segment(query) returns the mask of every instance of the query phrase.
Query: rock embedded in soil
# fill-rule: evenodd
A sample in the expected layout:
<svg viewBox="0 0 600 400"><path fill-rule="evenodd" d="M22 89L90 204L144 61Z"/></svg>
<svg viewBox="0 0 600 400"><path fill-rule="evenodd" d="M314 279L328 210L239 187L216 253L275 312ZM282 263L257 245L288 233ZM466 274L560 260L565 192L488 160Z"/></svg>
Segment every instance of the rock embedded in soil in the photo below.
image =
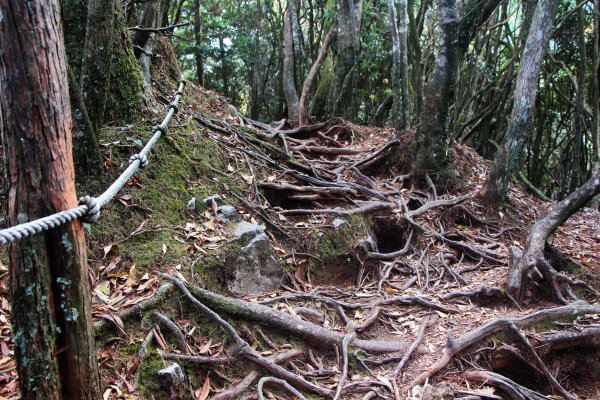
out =
<svg viewBox="0 0 600 400"><path fill-rule="evenodd" d="M284 276L284 272L280 264L275 258L273 252L273 248L269 239L264 230L258 225L242 221L237 226L234 232L235 239L242 244L238 254L233 265L233 270L230 278L227 283L227 287L230 292L240 295L257 295L275 291L281 284Z"/></svg>
<svg viewBox="0 0 600 400"><path fill-rule="evenodd" d="M158 371L157 374L159 378L162 388L171 396L177 393L180 388L185 381L185 376L181 368L177 363L173 363L167 367Z"/></svg>
<svg viewBox="0 0 600 400"><path fill-rule="evenodd" d="M217 208L217 217L221 222L228 223L239 222L241 218L237 211L234 207L228 205L224 205Z"/></svg>

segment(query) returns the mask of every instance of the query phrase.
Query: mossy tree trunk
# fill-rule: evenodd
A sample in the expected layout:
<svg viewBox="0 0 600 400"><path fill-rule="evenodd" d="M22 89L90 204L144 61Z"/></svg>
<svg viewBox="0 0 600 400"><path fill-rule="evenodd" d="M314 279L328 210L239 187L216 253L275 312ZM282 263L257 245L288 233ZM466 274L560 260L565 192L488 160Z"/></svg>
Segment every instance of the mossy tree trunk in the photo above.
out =
<svg viewBox="0 0 600 400"><path fill-rule="evenodd" d="M62 37L58 0L0 1L0 14L5 22L0 24L0 80L3 142L6 146L7 172L9 180L8 211L9 224L14 225L76 206L71 140L71 118L67 80L66 57ZM11 244L9 249L10 269L10 288L16 361L22 399L70 399L95 400L100 398L100 387L95 350L88 271L82 223L77 221Z"/></svg>
<svg viewBox="0 0 600 400"><path fill-rule="evenodd" d="M94 130L98 132L109 117L125 121L138 116L142 105L143 82L139 67L133 55L129 35L120 1L116 0L89 0L87 26L81 73L80 86L83 100L86 107Z"/></svg>
<svg viewBox="0 0 600 400"><path fill-rule="evenodd" d="M440 33L439 48L435 63L426 89L424 107L420 120L420 125L417 135L416 169L420 173L433 173L443 181L451 177L451 166L452 156L451 137L448 131L449 106L454 102L454 92L457 74L457 49L456 45L457 23L456 0L441 0L439 4L440 10Z"/></svg>
<svg viewBox="0 0 600 400"><path fill-rule="evenodd" d="M408 117L408 90L407 67L407 4L406 0L401 0L400 9L400 33L398 27L398 20L394 0L388 0L388 17L392 39L392 68L393 106L392 110L393 124L399 134L407 129L409 124Z"/></svg>

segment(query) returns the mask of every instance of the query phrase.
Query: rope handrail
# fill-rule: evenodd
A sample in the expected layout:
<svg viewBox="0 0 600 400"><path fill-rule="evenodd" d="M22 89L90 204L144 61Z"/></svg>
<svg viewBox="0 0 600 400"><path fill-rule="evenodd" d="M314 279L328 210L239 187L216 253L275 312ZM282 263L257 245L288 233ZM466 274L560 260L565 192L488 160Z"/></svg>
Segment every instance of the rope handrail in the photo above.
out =
<svg viewBox="0 0 600 400"><path fill-rule="evenodd" d="M79 198L79 206L28 222L0 230L0 246L18 240L20 240L78 219L87 222L96 223L99 219L101 208L108 204L124 186L135 174L138 170L146 168L149 163L148 156L152 148L161 137L167 134L168 126L172 118L179 111L179 101L183 95L183 90L185 86L185 80L181 79L173 100L168 106L169 109L166 116L160 124L152 127L153 135L140 152L131 156L129 160L129 165L113 183L98 197L86 196Z"/></svg>

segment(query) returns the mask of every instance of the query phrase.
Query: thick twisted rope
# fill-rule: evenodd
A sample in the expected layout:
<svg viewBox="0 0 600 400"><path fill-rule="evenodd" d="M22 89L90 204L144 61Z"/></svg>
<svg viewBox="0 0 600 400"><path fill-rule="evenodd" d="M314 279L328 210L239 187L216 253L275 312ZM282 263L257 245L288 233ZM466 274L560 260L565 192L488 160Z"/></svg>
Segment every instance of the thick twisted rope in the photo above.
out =
<svg viewBox="0 0 600 400"><path fill-rule="evenodd" d="M86 196L80 198L78 207L56 213L39 219L14 226L0 231L0 245L19 240L62 225L80 218L84 222L95 223L99 220L101 208L109 203L138 170L144 170L149 164L148 156L152 148L161 137L167 134L168 125L173 117L179 110L179 101L183 95L183 90L186 82L182 79L179 84L178 90L174 94L174 99L168 106L168 112L161 124L152 128L153 136L139 153L132 155L129 160L129 165L111 186L98 197Z"/></svg>

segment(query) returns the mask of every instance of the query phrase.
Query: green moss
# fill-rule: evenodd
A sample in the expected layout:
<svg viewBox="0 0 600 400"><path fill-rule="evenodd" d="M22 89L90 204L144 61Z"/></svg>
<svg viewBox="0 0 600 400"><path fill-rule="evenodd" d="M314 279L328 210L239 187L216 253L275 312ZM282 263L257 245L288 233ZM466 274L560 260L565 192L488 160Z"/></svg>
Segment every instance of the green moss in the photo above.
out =
<svg viewBox="0 0 600 400"><path fill-rule="evenodd" d="M348 256L354 252L354 248L365 235L370 225L370 221L360 216L352 216L347 221L347 225L340 230L316 231L312 233L312 252L320 258L325 263L334 261L342 257Z"/></svg>
<svg viewBox="0 0 600 400"><path fill-rule="evenodd" d="M196 196L198 212L202 212L202 199L213 194L225 194L224 182L230 191L242 192L242 188L236 186L234 182L214 181L215 173L210 169L225 170L229 160L226 154L212 141L200 133L193 125L170 129L168 138L159 140L151 153L149 167L135 176L139 185L124 188L113 202L103 209L100 223L91 227L91 240L93 247L99 249L119 241L119 251L122 258L135 263L139 271L149 268L157 268L163 265L190 265L193 257L187 250L188 244L180 242L185 238L176 232L177 226L183 226L193 218L187 207L188 201ZM125 132L114 129L106 129L102 131L102 141L111 143L118 141L128 147L113 147L110 154L114 166L113 175L120 173L127 165L129 156L141 148L136 146L130 146L140 141L145 144L152 135L151 126L138 126ZM144 233L133 236L129 235L140 227L145 220ZM121 196L125 196L125 204L117 200ZM201 279L210 279L208 275L203 274ZM163 255L163 245L167 246L167 250Z"/></svg>

